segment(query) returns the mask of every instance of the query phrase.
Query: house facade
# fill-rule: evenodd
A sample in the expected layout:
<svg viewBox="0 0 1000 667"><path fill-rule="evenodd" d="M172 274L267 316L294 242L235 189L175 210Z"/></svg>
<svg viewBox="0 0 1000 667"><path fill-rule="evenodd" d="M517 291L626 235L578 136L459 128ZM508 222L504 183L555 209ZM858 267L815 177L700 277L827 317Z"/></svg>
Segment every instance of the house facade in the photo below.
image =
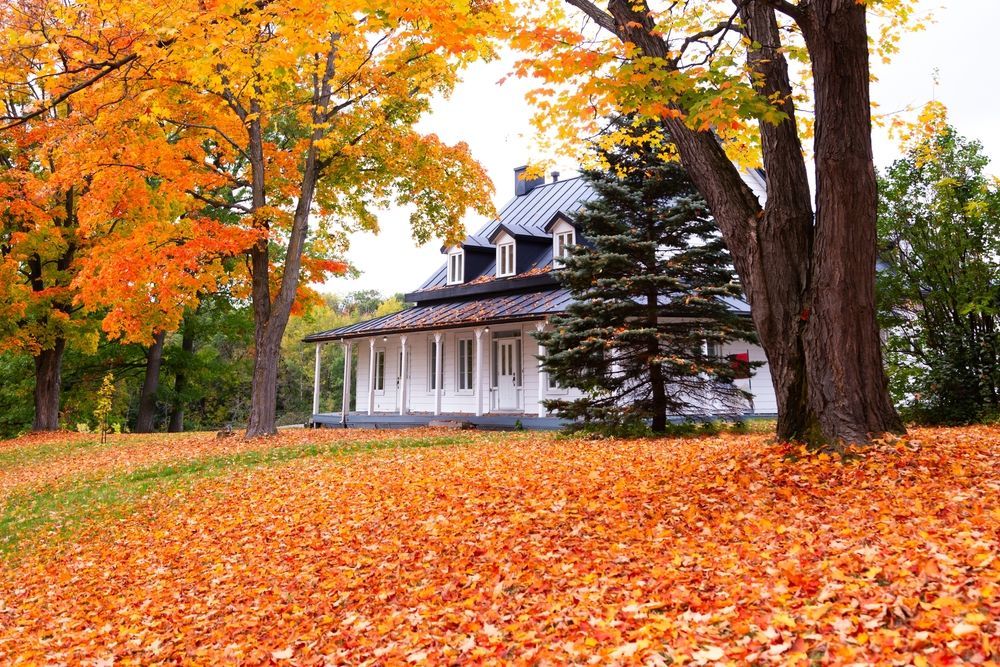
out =
<svg viewBox="0 0 1000 667"><path fill-rule="evenodd" d="M485 427L523 426L527 428L555 428L561 421L547 413L543 400L580 396L577 390L556 385L540 366L546 352L533 335L548 326L549 316L564 311L572 299L556 278L560 260L579 239L573 214L595 194L581 178L524 179L524 167L515 170L515 196L502 208L497 218L456 246L442 249L444 264L416 290L405 295L406 302L414 305L403 311L308 336L304 340L317 346L312 424L317 425L372 426L418 425L441 419L458 419ZM340 413L320 413L321 345L342 344L345 354L344 388ZM766 362L744 379L735 381L754 396L743 412L749 415L775 415L776 405ZM740 341L715 352L754 362L765 362L763 349ZM748 181L762 197L763 181L758 174L748 174ZM749 307L743 301L731 301L730 307L749 318ZM703 406L703 414L713 414L712 406Z"/></svg>

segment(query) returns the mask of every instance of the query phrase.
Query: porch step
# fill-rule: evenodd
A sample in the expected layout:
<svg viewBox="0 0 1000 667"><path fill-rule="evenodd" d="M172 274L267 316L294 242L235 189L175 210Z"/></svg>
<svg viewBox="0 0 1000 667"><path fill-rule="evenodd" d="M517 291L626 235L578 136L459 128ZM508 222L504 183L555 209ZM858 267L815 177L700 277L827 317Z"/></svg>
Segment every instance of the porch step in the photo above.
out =
<svg viewBox="0 0 1000 667"><path fill-rule="evenodd" d="M469 421L455 420L432 420L428 422L428 426L432 428L436 428L460 430L476 429L476 425Z"/></svg>

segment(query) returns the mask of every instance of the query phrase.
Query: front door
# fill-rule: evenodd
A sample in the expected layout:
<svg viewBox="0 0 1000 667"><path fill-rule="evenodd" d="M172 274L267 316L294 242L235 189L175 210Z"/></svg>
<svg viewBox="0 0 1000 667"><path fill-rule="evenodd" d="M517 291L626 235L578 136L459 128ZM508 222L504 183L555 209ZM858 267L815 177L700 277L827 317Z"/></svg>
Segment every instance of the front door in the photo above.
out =
<svg viewBox="0 0 1000 667"><path fill-rule="evenodd" d="M498 409L502 411L509 411L518 409L517 390L517 370L519 365L516 358L516 347L514 339L499 339L498 344L498 371L497 375Z"/></svg>

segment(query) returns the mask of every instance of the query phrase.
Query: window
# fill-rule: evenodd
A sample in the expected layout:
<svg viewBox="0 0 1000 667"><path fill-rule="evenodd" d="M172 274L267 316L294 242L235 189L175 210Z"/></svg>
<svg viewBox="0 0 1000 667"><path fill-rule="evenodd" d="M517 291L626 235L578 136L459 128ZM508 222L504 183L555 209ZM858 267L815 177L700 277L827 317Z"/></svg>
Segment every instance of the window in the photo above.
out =
<svg viewBox="0 0 1000 667"><path fill-rule="evenodd" d="M497 246L497 277L502 277L514 275L515 271L515 246L514 242L507 242Z"/></svg>
<svg viewBox="0 0 1000 667"><path fill-rule="evenodd" d="M464 280L464 253L461 249L449 254L448 265L448 271L447 284L461 284Z"/></svg>
<svg viewBox="0 0 1000 667"><path fill-rule="evenodd" d="M437 388L438 375L437 377L437 362L438 346L432 337L430 342L428 382L428 389L434 392ZM443 344L441 345L442 361L442 377L444 364L443 355Z"/></svg>
<svg viewBox="0 0 1000 667"><path fill-rule="evenodd" d="M705 347L705 353L708 358L720 358L722 355L722 345L718 341L706 340Z"/></svg>
<svg viewBox="0 0 1000 667"><path fill-rule="evenodd" d="M375 349L374 378L374 387L375 391L384 391L385 387L385 349Z"/></svg>
<svg viewBox="0 0 1000 667"><path fill-rule="evenodd" d="M548 381L548 387L550 391L562 391L562 386L558 383L554 377L552 377L552 373L546 373L545 376Z"/></svg>
<svg viewBox="0 0 1000 667"><path fill-rule="evenodd" d="M463 338L458 340L458 389L461 391L471 391L473 387L473 342L471 338Z"/></svg>
<svg viewBox="0 0 1000 667"><path fill-rule="evenodd" d="M547 389L551 391L561 391L563 388L557 381L550 372L546 372L547 385Z"/></svg>
<svg viewBox="0 0 1000 667"><path fill-rule="evenodd" d="M554 267L562 266L564 258L568 256L570 247L575 244L575 232L571 230L555 234L553 239L554 245L553 251L554 261Z"/></svg>

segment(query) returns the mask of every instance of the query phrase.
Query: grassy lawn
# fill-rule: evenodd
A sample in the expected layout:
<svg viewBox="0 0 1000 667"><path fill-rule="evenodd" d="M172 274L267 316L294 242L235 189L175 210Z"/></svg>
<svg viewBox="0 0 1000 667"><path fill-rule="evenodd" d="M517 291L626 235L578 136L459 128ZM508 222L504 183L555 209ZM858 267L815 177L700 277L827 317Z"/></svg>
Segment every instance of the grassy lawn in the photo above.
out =
<svg viewBox="0 0 1000 667"><path fill-rule="evenodd" d="M927 664L994 663L1000 656L1000 430L915 429L906 440L878 445L846 463L771 442L763 432L680 439L587 441L524 433L301 431L266 441L216 440L211 436L120 436L104 447L75 434L0 444L0 531L4 552L0 573L0 662L19 664L253 664L592 663L605 664Z"/></svg>
<svg viewBox="0 0 1000 667"><path fill-rule="evenodd" d="M377 436L371 433L316 443L304 437L286 437L263 441L219 441L210 434L197 434L192 438L200 444L198 457L183 456L181 447L176 449L177 457L145 465L141 456L130 459L131 466L109 466L80 474L67 474L39 488L12 488L0 510L0 556L9 560L17 557L23 545L42 535L49 539L64 538L78 528L83 520L121 515L131 510L136 502L155 492L241 468L278 464L310 456L339 456L383 449L450 445L469 440L435 434ZM116 454L127 453L129 437L119 437L104 446L90 436L66 442L52 441L0 450L0 465L11 480L27 469L45 468L64 469L67 461L71 463L94 451ZM192 436L159 436L143 438L147 441L191 441ZM213 441L223 453L211 454ZM156 462L160 457L153 455L149 459Z"/></svg>

